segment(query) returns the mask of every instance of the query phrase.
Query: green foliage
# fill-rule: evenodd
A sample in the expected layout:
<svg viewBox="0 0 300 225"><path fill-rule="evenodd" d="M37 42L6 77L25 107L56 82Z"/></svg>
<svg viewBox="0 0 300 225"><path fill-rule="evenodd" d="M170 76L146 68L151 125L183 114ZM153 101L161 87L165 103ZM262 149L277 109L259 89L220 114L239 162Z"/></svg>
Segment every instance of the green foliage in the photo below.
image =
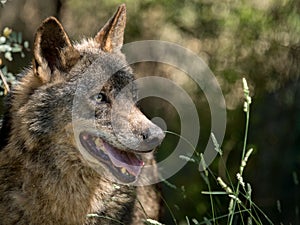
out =
<svg viewBox="0 0 300 225"><path fill-rule="evenodd" d="M4 59L9 61L13 61L13 55L18 53L24 59L25 55L24 51L29 51L29 45L28 41L23 41L22 37L22 33L18 32L18 33L13 31L9 28L5 27L7 28L4 28L2 36L0 36L0 54L4 56ZM6 95L8 91L9 93L9 86L13 86L16 82L16 78L12 73L8 71L7 66L3 65L3 61L1 57L0 58L0 73L1 77L0 82L0 96Z"/></svg>
<svg viewBox="0 0 300 225"><path fill-rule="evenodd" d="M0 0L0 5L3 6L4 6L5 3L7 3L7 0Z"/></svg>

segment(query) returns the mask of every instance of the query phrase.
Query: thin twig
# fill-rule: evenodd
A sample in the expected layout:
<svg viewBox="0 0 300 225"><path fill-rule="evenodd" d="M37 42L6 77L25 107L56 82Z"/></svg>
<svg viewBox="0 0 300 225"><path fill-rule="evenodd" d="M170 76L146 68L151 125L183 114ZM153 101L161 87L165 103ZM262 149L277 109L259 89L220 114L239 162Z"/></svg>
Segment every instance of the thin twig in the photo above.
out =
<svg viewBox="0 0 300 225"><path fill-rule="evenodd" d="M6 79L1 70L0 71L0 76L4 84L4 87L8 94L10 91L10 89L6 81Z"/></svg>

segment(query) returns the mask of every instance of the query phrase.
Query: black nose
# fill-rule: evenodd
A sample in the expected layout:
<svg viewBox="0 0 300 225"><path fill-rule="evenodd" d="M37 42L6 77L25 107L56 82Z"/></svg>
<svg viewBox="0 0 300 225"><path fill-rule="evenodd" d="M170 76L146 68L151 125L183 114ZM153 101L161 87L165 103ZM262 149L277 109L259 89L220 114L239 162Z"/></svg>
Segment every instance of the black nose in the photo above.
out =
<svg viewBox="0 0 300 225"><path fill-rule="evenodd" d="M165 136L165 134L160 127L159 127L154 124L150 127L142 131L144 132L141 133L142 139L142 145L140 150L143 151L150 151L152 150L162 142Z"/></svg>
<svg viewBox="0 0 300 225"><path fill-rule="evenodd" d="M142 135L141 133L143 140L147 140L149 136L149 129L145 130L147 131L142 132Z"/></svg>

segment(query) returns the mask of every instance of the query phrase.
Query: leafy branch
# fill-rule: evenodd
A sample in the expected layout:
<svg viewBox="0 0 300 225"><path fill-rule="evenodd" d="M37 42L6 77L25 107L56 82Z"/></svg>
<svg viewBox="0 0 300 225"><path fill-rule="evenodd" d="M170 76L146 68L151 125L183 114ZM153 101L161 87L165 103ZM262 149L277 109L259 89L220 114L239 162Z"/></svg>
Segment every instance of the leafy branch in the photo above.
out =
<svg viewBox="0 0 300 225"><path fill-rule="evenodd" d="M25 56L25 51L29 51L29 42L27 41L23 41L22 34L23 33L13 31L13 30L7 27L3 30L1 37L0 35L0 92L0 96L5 95L10 91L10 86L13 86L16 82L16 77L12 73L8 71L7 66L4 65L3 62L4 59L8 61L13 61L13 58L14 54L19 54L23 59ZM3 5L3 1L1 1L2 6Z"/></svg>

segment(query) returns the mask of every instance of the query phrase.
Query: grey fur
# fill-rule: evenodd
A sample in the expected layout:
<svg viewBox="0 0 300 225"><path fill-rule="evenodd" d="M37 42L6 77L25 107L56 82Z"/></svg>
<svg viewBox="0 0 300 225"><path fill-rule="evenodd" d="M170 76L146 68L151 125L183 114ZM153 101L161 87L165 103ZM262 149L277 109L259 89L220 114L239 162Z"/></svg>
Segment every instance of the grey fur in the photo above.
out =
<svg viewBox="0 0 300 225"><path fill-rule="evenodd" d="M117 123L121 131L120 135L116 136L111 121L111 111L118 93L134 79L132 72L120 50L122 45L126 14L125 6L121 5L115 14L93 39L84 40L73 46L66 33L58 21L54 18L49 18L43 22L37 32L35 40L33 65L24 72L20 81L11 94L7 101L7 109L1 130L0 155L0 225L46 225L141 224L147 218L158 219L159 207L159 196L154 186L136 187L130 184L124 185L116 183L109 178L118 179L99 161L85 156L85 149L76 143L77 136L73 129L73 123L84 124L83 129L79 125L78 133L90 128L95 120L96 124L90 132L98 132L102 140L115 147L125 152L140 152L144 162L153 166L153 176L156 176L155 163L152 153L145 158L143 153L148 152L162 141L164 134L159 128L146 118L134 104L135 90L133 86L117 107ZM109 100L98 105L91 98L94 94L104 92ZM74 105L74 98L79 90L81 94L80 105ZM74 108L79 109L79 114L74 113ZM143 171L140 176L143 180Z"/></svg>

